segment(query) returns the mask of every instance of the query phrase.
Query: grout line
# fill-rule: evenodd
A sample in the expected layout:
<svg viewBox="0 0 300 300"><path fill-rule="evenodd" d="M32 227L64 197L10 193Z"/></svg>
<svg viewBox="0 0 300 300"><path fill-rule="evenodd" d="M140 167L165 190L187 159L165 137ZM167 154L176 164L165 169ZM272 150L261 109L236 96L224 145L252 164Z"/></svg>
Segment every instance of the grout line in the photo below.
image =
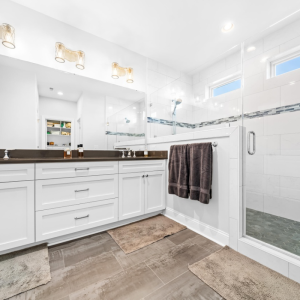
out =
<svg viewBox="0 0 300 300"><path fill-rule="evenodd" d="M124 271L125 271L122 265L118 259L114 254L113 251L110 251L115 258L122 269Z"/></svg>
<svg viewBox="0 0 300 300"><path fill-rule="evenodd" d="M147 267L151 270L158 279L162 282L163 286L165 285L165 284L161 278L160 280L160 277L154 272L150 266L149 266L144 262L143 262L146 266Z"/></svg>

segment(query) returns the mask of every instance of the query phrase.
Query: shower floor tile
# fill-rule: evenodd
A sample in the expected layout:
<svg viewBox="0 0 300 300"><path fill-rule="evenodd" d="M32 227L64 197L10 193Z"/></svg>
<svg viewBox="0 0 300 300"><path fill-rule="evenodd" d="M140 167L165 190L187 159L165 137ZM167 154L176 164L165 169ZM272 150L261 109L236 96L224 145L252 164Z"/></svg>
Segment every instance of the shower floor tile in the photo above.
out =
<svg viewBox="0 0 300 300"><path fill-rule="evenodd" d="M277 216L247 208L246 211L246 235L247 235L272 245L290 252L297 255L300 255L300 222L295 221Z"/></svg>

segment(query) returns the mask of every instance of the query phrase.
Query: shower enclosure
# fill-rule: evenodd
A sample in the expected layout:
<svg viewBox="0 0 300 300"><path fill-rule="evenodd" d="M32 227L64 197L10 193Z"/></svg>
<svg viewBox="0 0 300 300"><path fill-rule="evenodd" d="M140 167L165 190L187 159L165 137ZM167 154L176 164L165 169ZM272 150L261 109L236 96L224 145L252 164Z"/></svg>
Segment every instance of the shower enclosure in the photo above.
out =
<svg viewBox="0 0 300 300"><path fill-rule="evenodd" d="M222 55L211 60L197 72L191 75L173 72L174 76L170 79L167 74L161 85L159 81L151 83L154 90L148 97L148 133L150 138L232 126L243 126L243 228L243 236L250 240L299 260L300 252L300 11L287 18L277 22L261 33L244 41L241 45L236 45ZM223 92L230 87L230 91Z"/></svg>
<svg viewBox="0 0 300 300"><path fill-rule="evenodd" d="M244 147L243 156L244 168L243 185L244 213L245 223L244 234L248 237L296 258L300 255L300 17L299 13L290 18L276 23L260 34L245 41L242 48L243 77L244 81L243 96L243 105Z"/></svg>

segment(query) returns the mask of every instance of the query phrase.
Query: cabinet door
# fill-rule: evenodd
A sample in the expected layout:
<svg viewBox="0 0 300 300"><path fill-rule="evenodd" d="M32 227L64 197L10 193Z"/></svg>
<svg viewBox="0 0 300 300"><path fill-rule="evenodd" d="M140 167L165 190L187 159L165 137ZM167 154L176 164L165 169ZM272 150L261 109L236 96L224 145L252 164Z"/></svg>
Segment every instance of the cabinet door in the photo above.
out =
<svg viewBox="0 0 300 300"><path fill-rule="evenodd" d="M144 172L137 173L119 174L119 220L122 220L142 215L144 214L144 201L145 197L144 192L145 181Z"/></svg>
<svg viewBox="0 0 300 300"><path fill-rule="evenodd" d="M21 182L0 183L0 251L1 251L24 245L29 244L34 242L34 181L23 181Z"/></svg>
<svg viewBox="0 0 300 300"><path fill-rule="evenodd" d="M149 213L162 210L165 209L165 172L163 171L157 171L153 172L145 172L145 213Z"/></svg>

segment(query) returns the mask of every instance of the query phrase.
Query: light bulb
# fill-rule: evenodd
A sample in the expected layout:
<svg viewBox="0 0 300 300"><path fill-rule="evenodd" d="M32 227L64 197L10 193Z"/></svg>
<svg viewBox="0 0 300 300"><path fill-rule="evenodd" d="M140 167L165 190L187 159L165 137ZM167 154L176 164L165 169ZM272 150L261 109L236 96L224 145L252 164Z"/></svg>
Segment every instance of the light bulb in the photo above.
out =
<svg viewBox="0 0 300 300"><path fill-rule="evenodd" d="M128 68L127 71L127 81L126 79L127 83L133 83L134 82L133 77L133 69L132 68Z"/></svg>
<svg viewBox="0 0 300 300"><path fill-rule="evenodd" d="M77 59L76 66L78 69L82 70L86 67L84 67L85 59L85 53L82 51L77 51L77 55L78 55Z"/></svg>
<svg viewBox="0 0 300 300"><path fill-rule="evenodd" d="M57 42L55 45L55 49L56 51L55 56L55 60L60 63L64 63L65 61L65 46L61 43Z"/></svg>
<svg viewBox="0 0 300 300"><path fill-rule="evenodd" d="M13 27L11 25L7 24L3 24L2 27L2 44L6 47L12 49L16 48L15 47L15 31Z"/></svg>
<svg viewBox="0 0 300 300"><path fill-rule="evenodd" d="M112 62L112 77L113 79L117 79L119 78L118 71L118 63L114 62L113 64Z"/></svg>

